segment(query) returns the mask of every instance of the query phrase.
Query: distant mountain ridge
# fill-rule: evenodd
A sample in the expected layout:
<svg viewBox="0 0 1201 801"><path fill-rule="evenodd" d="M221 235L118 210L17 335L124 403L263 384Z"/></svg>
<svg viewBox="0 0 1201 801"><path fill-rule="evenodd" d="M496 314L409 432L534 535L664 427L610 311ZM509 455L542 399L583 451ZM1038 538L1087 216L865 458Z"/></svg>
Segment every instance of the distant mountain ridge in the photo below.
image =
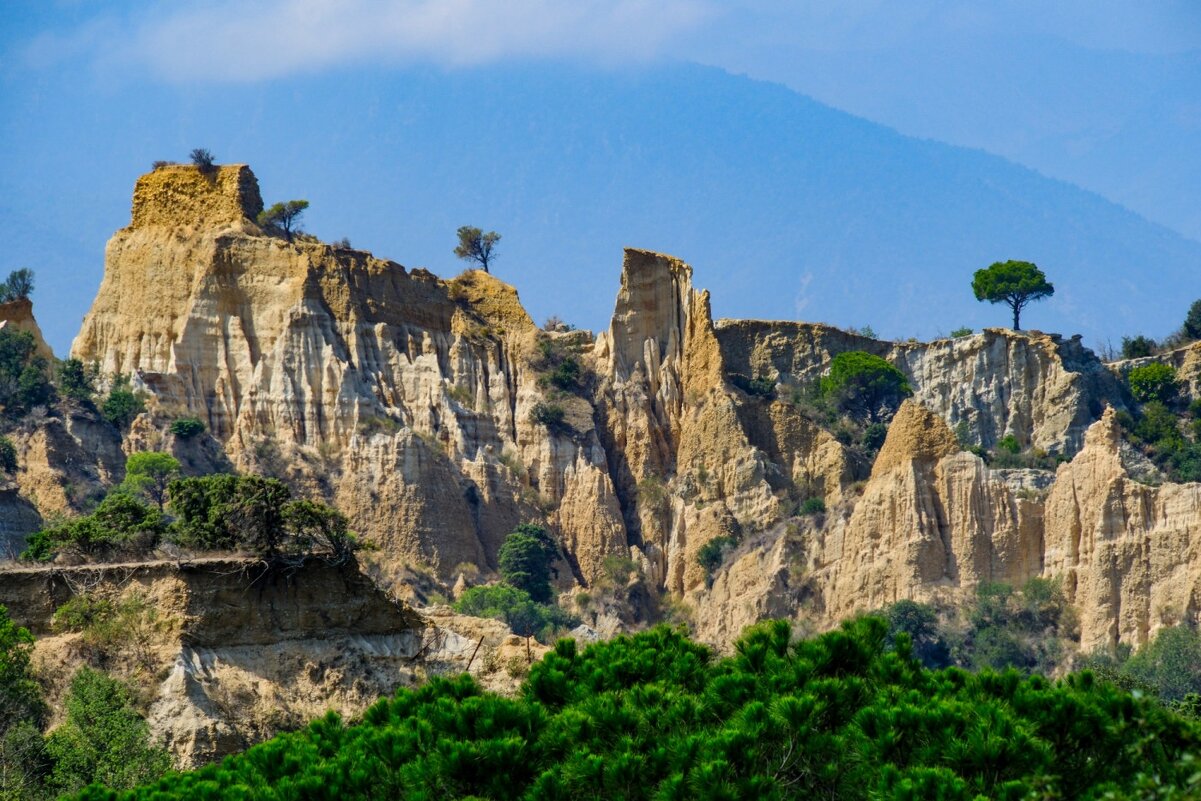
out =
<svg viewBox="0 0 1201 801"><path fill-rule="evenodd" d="M205 113L205 142L223 161L253 161L270 201L290 196L310 199L309 229L329 240L348 235L356 245L445 276L461 269L451 254L455 228L468 223L502 232L497 273L522 287L523 300L537 319L553 314L590 329L602 328L611 310L607 290L622 245L674 252L705 269L718 316L809 320L870 327L885 338L928 337L966 325L977 328L1005 322L1004 310L976 303L969 288L971 272L996 260L1016 258L1038 262L1058 288L1055 297L1028 310L1029 327L1083 336L1090 345L1139 332L1161 337L1175 327L1200 289L1201 246L1096 195L990 155L906 136L774 85L691 64L605 71L542 64L455 71L368 71L197 91L186 100L163 96L147 114L145 142L98 141L87 166L108 185L112 172L144 169L149 160L174 154L147 151L147 143L178 140L178 119L211 106L231 113ZM102 265L47 253L46 289L82 314ZM88 208L37 213L38 218L99 239L126 210L107 197ZM40 253L58 246L30 235L19 217L4 216L0 233L19 245L14 258L37 269ZM69 193L80 178L72 155L40 191ZM105 115L119 115L143 100L119 95L106 98ZM67 314L63 330L46 331L60 352L74 331Z"/></svg>

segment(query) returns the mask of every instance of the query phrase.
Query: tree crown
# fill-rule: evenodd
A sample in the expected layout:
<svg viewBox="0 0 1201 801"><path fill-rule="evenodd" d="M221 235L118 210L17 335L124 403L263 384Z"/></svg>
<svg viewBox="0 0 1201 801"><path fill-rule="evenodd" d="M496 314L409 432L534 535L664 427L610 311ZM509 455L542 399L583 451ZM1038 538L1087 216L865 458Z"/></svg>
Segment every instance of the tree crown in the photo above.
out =
<svg viewBox="0 0 1201 801"><path fill-rule="evenodd" d="M1021 309L1029 302L1054 295L1054 286L1047 281L1044 273L1032 262L1010 260L1005 262L995 262L987 268L976 271L972 283L973 291L977 300L1008 304L1014 312L1014 329L1019 331Z"/></svg>
<svg viewBox="0 0 1201 801"><path fill-rule="evenodd" d="M497 242L501 239L501 235L494 231L485 233L479 228L471 226L462 226L457 231L459 243L454 250L454 254L464 260L477 262L484 271L488 272L489 265L495 257L494 250Z"/></svg>

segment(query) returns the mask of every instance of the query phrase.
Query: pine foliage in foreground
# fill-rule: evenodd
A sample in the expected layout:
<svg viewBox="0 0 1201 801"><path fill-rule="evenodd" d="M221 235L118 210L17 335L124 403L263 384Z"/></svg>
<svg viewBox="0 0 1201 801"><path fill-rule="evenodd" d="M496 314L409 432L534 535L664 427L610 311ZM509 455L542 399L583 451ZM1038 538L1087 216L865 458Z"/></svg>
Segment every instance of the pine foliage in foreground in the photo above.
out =
<svg viewBox="0 0 1201 801"><path fill-rule="evenodd" d="M904 634L894 650L885 647L887 625L879 618L862 618L816 639L792 643L789 625L772 621L747 631L731 658L720 659L674 630L662 628L578 650L575 641L565 640L531 670L520 698L508 699L482 691L469 676L436 680L373 705L357 725L347 725L332 713L299 732L283 735L213 766L189 773L169 775L153 785L121 793L93 787L81 799L379 799L680 799L1016 799L1187 798L1198 780L1190 755L1201 746L1199 727L1156 703L1079 674L1056 683L1011 672L927 670L911 657Z"/></svg>

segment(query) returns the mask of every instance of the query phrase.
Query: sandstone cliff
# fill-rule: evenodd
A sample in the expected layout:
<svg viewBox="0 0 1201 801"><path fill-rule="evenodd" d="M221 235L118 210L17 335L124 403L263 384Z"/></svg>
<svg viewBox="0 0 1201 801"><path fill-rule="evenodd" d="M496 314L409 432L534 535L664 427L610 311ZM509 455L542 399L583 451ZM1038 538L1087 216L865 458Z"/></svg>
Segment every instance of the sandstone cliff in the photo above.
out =
<svg viewBox="0 0 1201 801"><path fill-rule="evenodd" d="M252 219L263 203L250 169L235 164L206 174L187 166L162 168L138 180L130 225L113 236L106 251L105 279L71 353L111 373L130 372L151 403L121 448L180 447L165 431L173 417L193 413L206 421L214 440L189 458L277 475L340 506L377 549L371 573L400 594L415 571L431 567L447 586L469 564L490 571L504 535L523 519L545 522L564 549L561 590L603 579L610 556L633 557L654 587L692 599L700 629L712 618L717 642L757 615L793 612L819 625L905 597L930 598L968 594L982 581L1011 581L1070 568L1054 552L1066 518L1092 515L1091 506L1064 512L1064 483L1092 459L1084 434L1106 407L1126 408L1123 384L1075 339L991 328L970 337L929 343L876 341L817 324L712 320L708 294L692 287L692 268L672 256L628 248L611 326L594 340L587 332L541 332L531 322L513 288L479 271L449 280L301 235L290 242L261 231ZM791 396L819 377L835 354L852 348L879 354L907 373L916 395L896 418L874 468L812 419ZM963 439L989 447L1009 434L1022 446L1072 457L1046 500L1051 473L993 470L957 445ZM57 473L27 476L20 492L46 511L74 509ZM571 353L585 374L578 387L560 391L546 382L546 352ZM1164 487L1161 530L1189 530L1189 490ZM721 535L740 545L710 584L696 557L705 543ZM74 423L64 420L22 441L29 453L64 439ZM829 511L818 526L791 518L800 501L820 496ZM97 488L119 479L119 458L94 460ZM1072 562L1075 577L1099 569ZM555 406L559 422L534 417ZM1143 636L1124 624L1118 639Z"/></svg>
<svg viewBox="0 0 1201 801"><path fill-rule="evenodd" d="M333 710L352 718L382 696L436 673L457 673L469 668L486 687L510 691L515 683L506 666L527 663L525 642L511 635L503 625L439 612L426 619L380 590L353 566L334 567L314 561L287 573L267 571L257 562L212 558L182 564L162 563L7 570L0 585L0 603L10 608L16 622L38 635L34 663L56 709L76 668L90 662L133 679L141 689L153 736L171 751L179 768L205 764ZM116 602L137 601L119 643L98 643L77 632L60 633L50 626L56 608L79 595ZM537 657L546 649L535 645L530 655Z"/></svg>
<svg viewBox="0 0 1201 801"><path fill-rule="evenodd" d="M728 370L796 386L818 379L836 354L850 350L864 350L889 360L908 375L916 399L976 444L990 449L1001 438L1012 434L1023 448L1033 447L1070 456L1082 447L1084 430L1100 415L1106 404L1125 409L1127 397L1120 384L1095 355L1082 346L1079 337L1067 339L1038 332L990 328L971 336L929 342L883 342L819 324L721 320L716 329Z"/></svg>
<svg viewBox="0 0 1201 801"><path fill-rule="evenodd" d="M104 282L71 352L110 373L127 372L153 397L152 422L162 428L174 415L195 414L204 419L236 467L280 475L308 492L329 498L350 515L356 528L380 546L379 556L394 575L404 563L431 565L448 579L460 562L491 566L503 537L519 521L547 516L565 543L573 543L582 579L592 574L607 551L624 550L624 533L608 474L605 452L591 426L592 408L581 398L572 430L552 432L530 420L530 411L544 397L530 360L536 330L511 287L479 271L449 281L353 250L331 247L302 236L291 242L265 235L250 219L261 206L256 181L246 166L225 166L208 175L189 167L168 167L141 177L135 192L131 225L116 234L107 246Z"/></svg>

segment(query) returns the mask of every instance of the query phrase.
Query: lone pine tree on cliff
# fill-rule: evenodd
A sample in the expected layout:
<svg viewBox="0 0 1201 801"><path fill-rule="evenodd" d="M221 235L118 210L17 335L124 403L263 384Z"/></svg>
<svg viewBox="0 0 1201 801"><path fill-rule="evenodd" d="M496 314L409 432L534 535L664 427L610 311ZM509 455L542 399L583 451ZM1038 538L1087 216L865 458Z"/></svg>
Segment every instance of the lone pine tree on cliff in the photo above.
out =
<svg viewBox="0 0 1201 801"><path fill-rule="evenodd" d="M484 272L489 272L489 264L495 258L494 251L496 243L501 239L501 235L494 231L485 233L479 228L468 226L461 226L457 232L459 243L454 250L455 255L464 260L477 262Z"/></svg>
<svg viewBox="0 0 1201 801"><path fill-rule="evenodd" d="M292 240L294 233L300 232L299 219L310 203L306 200L292 200L277 203L259 213L257 221L260 226L271 231L281 233L288 241Z"/></svg>
<svg viewBox="0 0 1201 801"><path fill-rule="evenodd" d="M1013 330L1020 330L1020 312L1030 302L1054 295L1054 286L1047 281L1044 273L1034 263L1010 260L994 263L987 268L975 271L972 286L977 301L1008 304L1013 311Z"/></svg>

